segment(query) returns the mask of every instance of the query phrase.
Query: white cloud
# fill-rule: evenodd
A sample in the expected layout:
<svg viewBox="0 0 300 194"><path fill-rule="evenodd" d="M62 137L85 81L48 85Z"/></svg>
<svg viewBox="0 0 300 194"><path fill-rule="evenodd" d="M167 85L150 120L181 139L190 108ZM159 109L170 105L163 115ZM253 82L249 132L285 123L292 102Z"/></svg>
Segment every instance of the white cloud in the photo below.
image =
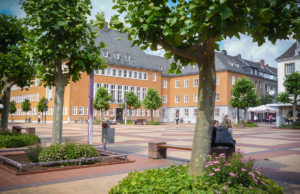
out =
<svg viewBox="0 0 300 194"><path fill-rule="evenodd" d="M228 51L226 52L230 55L236 55L241 54L242 58L250 60L256 62L261 61L259 60L264 59L266 64L268 64L274 67L277 67L277 63L276 63L275 59L285 52L295 41L293 40L280 40L276 41L275 45L270 42L271 41L266 41L264 44L259 47L257 43L253 43L251 37L243 35L242 34L240 39L239 39L235 37L230 39L228 37L227 39L223 41L224 49Z"/></svg>

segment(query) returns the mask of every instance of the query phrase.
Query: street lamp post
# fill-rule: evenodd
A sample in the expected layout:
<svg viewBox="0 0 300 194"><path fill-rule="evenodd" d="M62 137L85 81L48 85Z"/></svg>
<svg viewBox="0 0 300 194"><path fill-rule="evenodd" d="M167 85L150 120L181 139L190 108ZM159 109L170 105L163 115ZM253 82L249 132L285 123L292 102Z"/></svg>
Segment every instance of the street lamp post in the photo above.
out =
<svg viewBox="0 0 300 194"><path fill-rule="evenodd" d="M127 124L127 97L125 97L125 115L124 113L125 117L125 124Z"/></svg>

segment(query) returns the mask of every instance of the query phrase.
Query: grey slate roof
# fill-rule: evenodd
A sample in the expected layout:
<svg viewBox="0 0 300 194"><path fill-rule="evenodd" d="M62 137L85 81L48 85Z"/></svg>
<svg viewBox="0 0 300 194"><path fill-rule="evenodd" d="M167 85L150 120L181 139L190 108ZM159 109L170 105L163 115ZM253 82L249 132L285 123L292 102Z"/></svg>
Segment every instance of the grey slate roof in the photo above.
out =
<svg viewBox="0 0 300 194"><path fill-rule="evenodd" d="M286 51L280 56L277 58L276 59L276 60L280 59L287 58L295 56L295 50L297 47L297 42L295 43Z"/></svg>
<svg viewBox="0 0 300 194"><path fill-rule="evenodd" d="M127 39L127 34L122 34L114 30L105 28L100 31L100 36L95 40L98 45L102 40L107 46L101 50L107 50L109 55L107 59L107 64L113 64L126 67L130 67L140 69L150 70L159 72L161 71L163 76L167 76L171 77L176 76L193 75L198 74L199 71L196 65L193 67L189 65L183 68L181 74L169 74L168 70L170 66L170 61L169 61L163 57L151 55L145 53L137 46L131 47L132 42ZM217 72L226 71L238 72L238 73L251 75L249 68L257 68L258 71L274 75L277 75L277 69L267 66L263 68L258 63L243 59L237 56L232 56L218 52L215 52L215 64ZM114 52L120 52L120 59L113 58ZM132 56L130 61L127 60L125 56L129 54ZM117 38L122 38L121 40L117 40Z"/></svg>

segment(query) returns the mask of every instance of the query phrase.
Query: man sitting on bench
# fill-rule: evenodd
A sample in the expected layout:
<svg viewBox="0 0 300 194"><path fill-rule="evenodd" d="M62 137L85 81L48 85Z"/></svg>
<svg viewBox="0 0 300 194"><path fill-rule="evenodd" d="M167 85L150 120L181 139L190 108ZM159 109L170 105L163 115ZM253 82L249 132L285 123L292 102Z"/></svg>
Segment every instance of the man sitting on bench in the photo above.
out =
<svg viewBox="0 0 300 194"><path fill-rule="evenodd" d="M211 147L223 146L233 148L235 148L235 144L236 142L232 137L228 130L229 126L230 128L230 123L228 119L226 118L224 118L221 124L221 126L219 126L219 122L215 120L214 123L212 135Z"/></svg>

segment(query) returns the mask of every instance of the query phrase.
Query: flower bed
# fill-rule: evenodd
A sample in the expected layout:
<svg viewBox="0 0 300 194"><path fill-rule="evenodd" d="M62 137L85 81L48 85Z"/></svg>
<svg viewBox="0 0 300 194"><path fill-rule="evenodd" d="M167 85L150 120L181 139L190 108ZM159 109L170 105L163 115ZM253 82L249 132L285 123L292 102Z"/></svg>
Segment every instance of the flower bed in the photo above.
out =
<svg viewBox="0 0 300 194"><path fill-rule="evenodd" d="M1 130L0 133L0 148L5 148L18 147L22 147L35 144L40 142L40 138L38 136L29 134L10 133L7 131Z"/></svg>
<svg viewBox="0 0 300 194"><path fill-rule="evenodd" d="M147 170L144 172L135 172L131 173L116 186L111 189L109 193L283 193L281 188L276 183L265 176L260 168L253 167L253 160L244 161L242 153L238 152L228 159L225 158L225 154L221 154L217 157L211 156L209 161L205 167L205 171L202 175L195 177L187 175L188 166L174 166L164 169Z"/></svg>

